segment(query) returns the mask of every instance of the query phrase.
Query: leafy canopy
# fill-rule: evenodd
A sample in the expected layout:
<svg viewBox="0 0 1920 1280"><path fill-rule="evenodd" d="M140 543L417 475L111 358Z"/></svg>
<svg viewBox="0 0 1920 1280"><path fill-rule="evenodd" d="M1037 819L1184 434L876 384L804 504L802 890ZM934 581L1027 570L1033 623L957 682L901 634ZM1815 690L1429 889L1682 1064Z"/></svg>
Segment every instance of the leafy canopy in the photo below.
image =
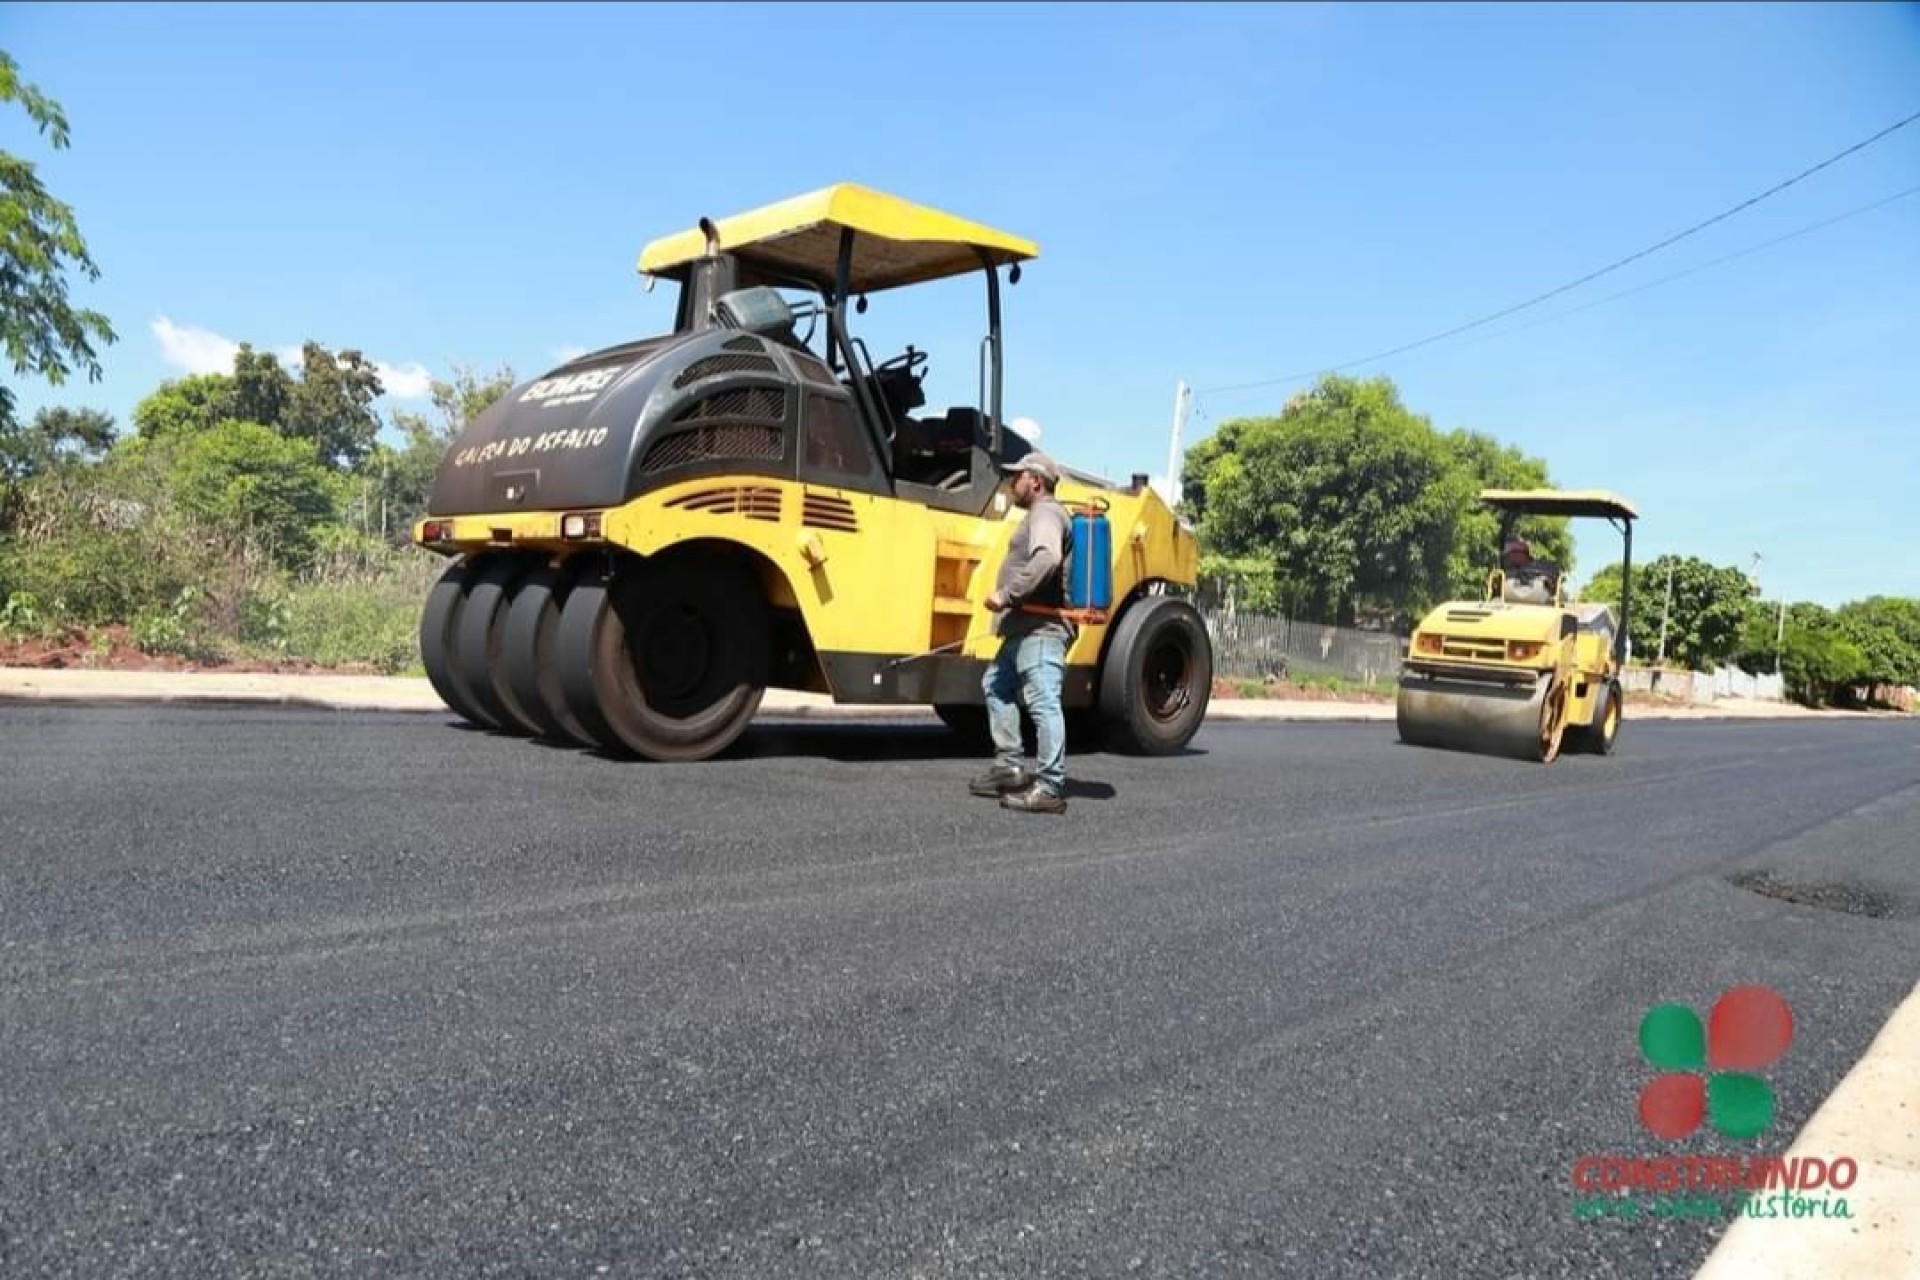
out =
<svg viewBox="0 0 1920 1280"><path fill-rule="evenodd" d="M36 375L59 387L78 368L94 382L103 376L95 344L108 345L118 339L104 314L74 306L69 299L67 275L70 268L95 281L100 275L71 207L47 191L33 162L0 150L0 341L16 376ZM0 50L0 103L18 103L55 151L69 147L70 129L62 106L36 86L22 80L16 60ZM9 388L0 385L0 432L15 429L15 397Z"/></svg>
<svg viewBox="0 0 1920 1280"><path fill-rule="evenodd" d="M1363 380L1333 376L1291 400L1277 417L1231 420L1189 451L1183 476L1184 496L1208 553L1206 573L1252 607L1273 606L1290 614L1351 624L1361 613L1408 618L1447 598L1479 598L1498 553L1499 516L1476 501L1481 488L1551 486L1545 463L1480 433L1460 429L1444 435L1402 403L1394 384L1385 377ZM1533 542L1536 556L1572 569L1572 545L1564 519L1527 518L1517 530Z"/></svg>

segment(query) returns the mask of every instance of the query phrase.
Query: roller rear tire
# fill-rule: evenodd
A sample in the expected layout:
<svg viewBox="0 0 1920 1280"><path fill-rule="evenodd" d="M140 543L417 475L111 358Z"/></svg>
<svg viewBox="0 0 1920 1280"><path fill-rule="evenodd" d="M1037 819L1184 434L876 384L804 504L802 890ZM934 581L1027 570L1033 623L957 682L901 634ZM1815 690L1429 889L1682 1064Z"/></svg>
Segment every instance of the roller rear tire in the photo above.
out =
<svg viewBox="0 0 1920 1280"><path fill-rule="evenodd" d="M587 729L567 704L559 675L557 641L562 608L570 590L583 571L580 560L559 567L543 564L532 569L519 585L506 616L502 646L506 681L520 707L536 725L536 737L593 748L601 739Z"/></svg>
<svg viewBox="0 0 1920 1280"><path fill-rule="evenodd" d="M755 716L763 696L770 621L758 583L736 560L678 553L654 562L626 561L608 578L583 580L568 595L556 637L561 687L568 707L604 750L662 762L705 761L730 747Z"/></svg>
<svg viewBox="0 0 1920 1280"><path fill-rule="evenodd" d="M539 735L542 727L525 708L507 680L504 657L505 625L516 590L539 559L515 555L501 555L492 559L470 586L455 629L455 660L465 687L476 703L502 731L519 736Z"/></svg>
<svg viewBox="0 0 1920 1280"><path fill-rule="evenodd" d="M1184 599L1173 596L1146 596L1127 608L1118 621L1100 674L1099 703L1106 745L1125 753L1168 756L1185 748L1205 718L1212 691L1213 659L1210 637L1198 612Z"/></svg>
<svg viewBox="0 0 1920 1280"><path fill-rule="evenodd" d="M418 641L423 665L432 688L455 714L481 728L495 729L501 727L471 690L458 659L459 622L472 584L477 576L475 563L463 558L451 564L429 592L421 617Z"/></svg>

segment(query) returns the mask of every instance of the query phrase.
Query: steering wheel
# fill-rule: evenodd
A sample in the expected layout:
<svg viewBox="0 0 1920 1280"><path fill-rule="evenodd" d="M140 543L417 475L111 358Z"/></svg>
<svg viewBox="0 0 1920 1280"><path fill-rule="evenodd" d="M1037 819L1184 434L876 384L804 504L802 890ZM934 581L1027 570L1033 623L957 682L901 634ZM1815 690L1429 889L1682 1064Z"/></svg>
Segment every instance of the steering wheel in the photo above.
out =
<svg viewBox="0 0 1920 1280"><path fill-rule="evenodd" d="M928 352L917 351L910 343L903 354L893 357L879 365L874 371L876 378L893 371L911 373L925 366L929 359Z"/></svg>
<svg viewBox="0 0 1920 1280"><path fill-rule="evenodd" d="M890 359L875 368L871 381L887 413L890 444L898 440L898 419L925 402L922 386L924 375L915 376L915 371L925 366L929 359L928 354L909 345L903 354Z"/></svg>

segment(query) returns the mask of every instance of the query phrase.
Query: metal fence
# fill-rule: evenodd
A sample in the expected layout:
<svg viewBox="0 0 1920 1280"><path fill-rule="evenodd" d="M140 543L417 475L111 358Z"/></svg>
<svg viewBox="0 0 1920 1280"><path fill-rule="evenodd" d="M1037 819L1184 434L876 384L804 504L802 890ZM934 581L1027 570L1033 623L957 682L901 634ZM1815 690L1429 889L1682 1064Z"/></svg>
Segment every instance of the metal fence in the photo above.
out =
<svg viewBox="0 0 1920 1280"><path fill-rule="evenodd" d="M1682 669L1630 667L1622 675L1623 688L1630 692L1650 692L1699 703L1708 703L1727 698L1769 701L1782 701L1786 697L1781 675L1772 673L1753 675L1732 667L1723 667L1711 672L1695 672Z"/></svg>
<svg viewBox="0 0 1920 1280"><path fill-rule="evenodd" d="M1205 608L1201 612L1213 643L1216 676L1231 680L1285 681L1297 684L1333 678L1369 685L1390 685L1397 677L1409 638L1394 631L1344 628L1284 617ZM1784 699L1783 681L1775 674L1752 675L1728 666L1708 673L1631 667L1621 674L1623 685L1629 692L1657 692L1703 704L1729 698L1775 701Z"/></svg>
<svg viewBox="0 0 1920 1280"><path fill-rule="evenodd" d="M1283 617L1215 610L1202 613L1214 646L1215 674L1226 679L1284 680L1296 683L1332 677L1365 684L1390 683L1397 675L1407 642L1406 637L1389 631L1343 628Z"/></svg>

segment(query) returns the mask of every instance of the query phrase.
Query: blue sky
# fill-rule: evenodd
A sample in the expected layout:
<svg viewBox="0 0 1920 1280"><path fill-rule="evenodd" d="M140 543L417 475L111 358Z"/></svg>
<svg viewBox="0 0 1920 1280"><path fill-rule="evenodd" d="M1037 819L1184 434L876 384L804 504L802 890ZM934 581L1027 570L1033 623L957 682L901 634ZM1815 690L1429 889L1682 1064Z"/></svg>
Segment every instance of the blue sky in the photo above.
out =
<svg viewBox="0 0 1920 1280"><path fill-rule="evenodd" d="M1551 289L1714 215L1920 109L1920 6L1896 4L1170 6L10 5L0 12L0 44L69 112L73 148L51 153L15 111L0 121L0 146L37 160L52 191L73 205L104 278L73 289L117 326L101 384L19 385L23 404L90 403L119 417L163 379L222 356L238 339L279 350L308 339L359 348L391 369L388 409L457 362L537 374L564 354L671 327L670 289L644 294L634 263L650 238L837 181L859 181L1033 238L1042 251L1008 299L1008 411L1038 420L1051 452L1111 476L1164 470L1176 382L1200 389L1190 442L1230 417L1273 413L1304 381L1239 391L1214 389L1338 365L1442 331ZM1709 229L1538 308L1351 373L1388 375L1439 428L1473 427L1546 458L1559 485L1616 489L1641 507L1638 555L1678 552L1757 571L1764 593L1833 604L1875 592L1920 596L1920 195L1724 265L1547 323L1533 323L1920 185L1920 122ZM877 360L911 341L934 354L933 400L970 400L984 305L978 280L874 300L865 325ZM1582 578L1619 553L1612 530L1589 524L1580 540Z"/></svg>

